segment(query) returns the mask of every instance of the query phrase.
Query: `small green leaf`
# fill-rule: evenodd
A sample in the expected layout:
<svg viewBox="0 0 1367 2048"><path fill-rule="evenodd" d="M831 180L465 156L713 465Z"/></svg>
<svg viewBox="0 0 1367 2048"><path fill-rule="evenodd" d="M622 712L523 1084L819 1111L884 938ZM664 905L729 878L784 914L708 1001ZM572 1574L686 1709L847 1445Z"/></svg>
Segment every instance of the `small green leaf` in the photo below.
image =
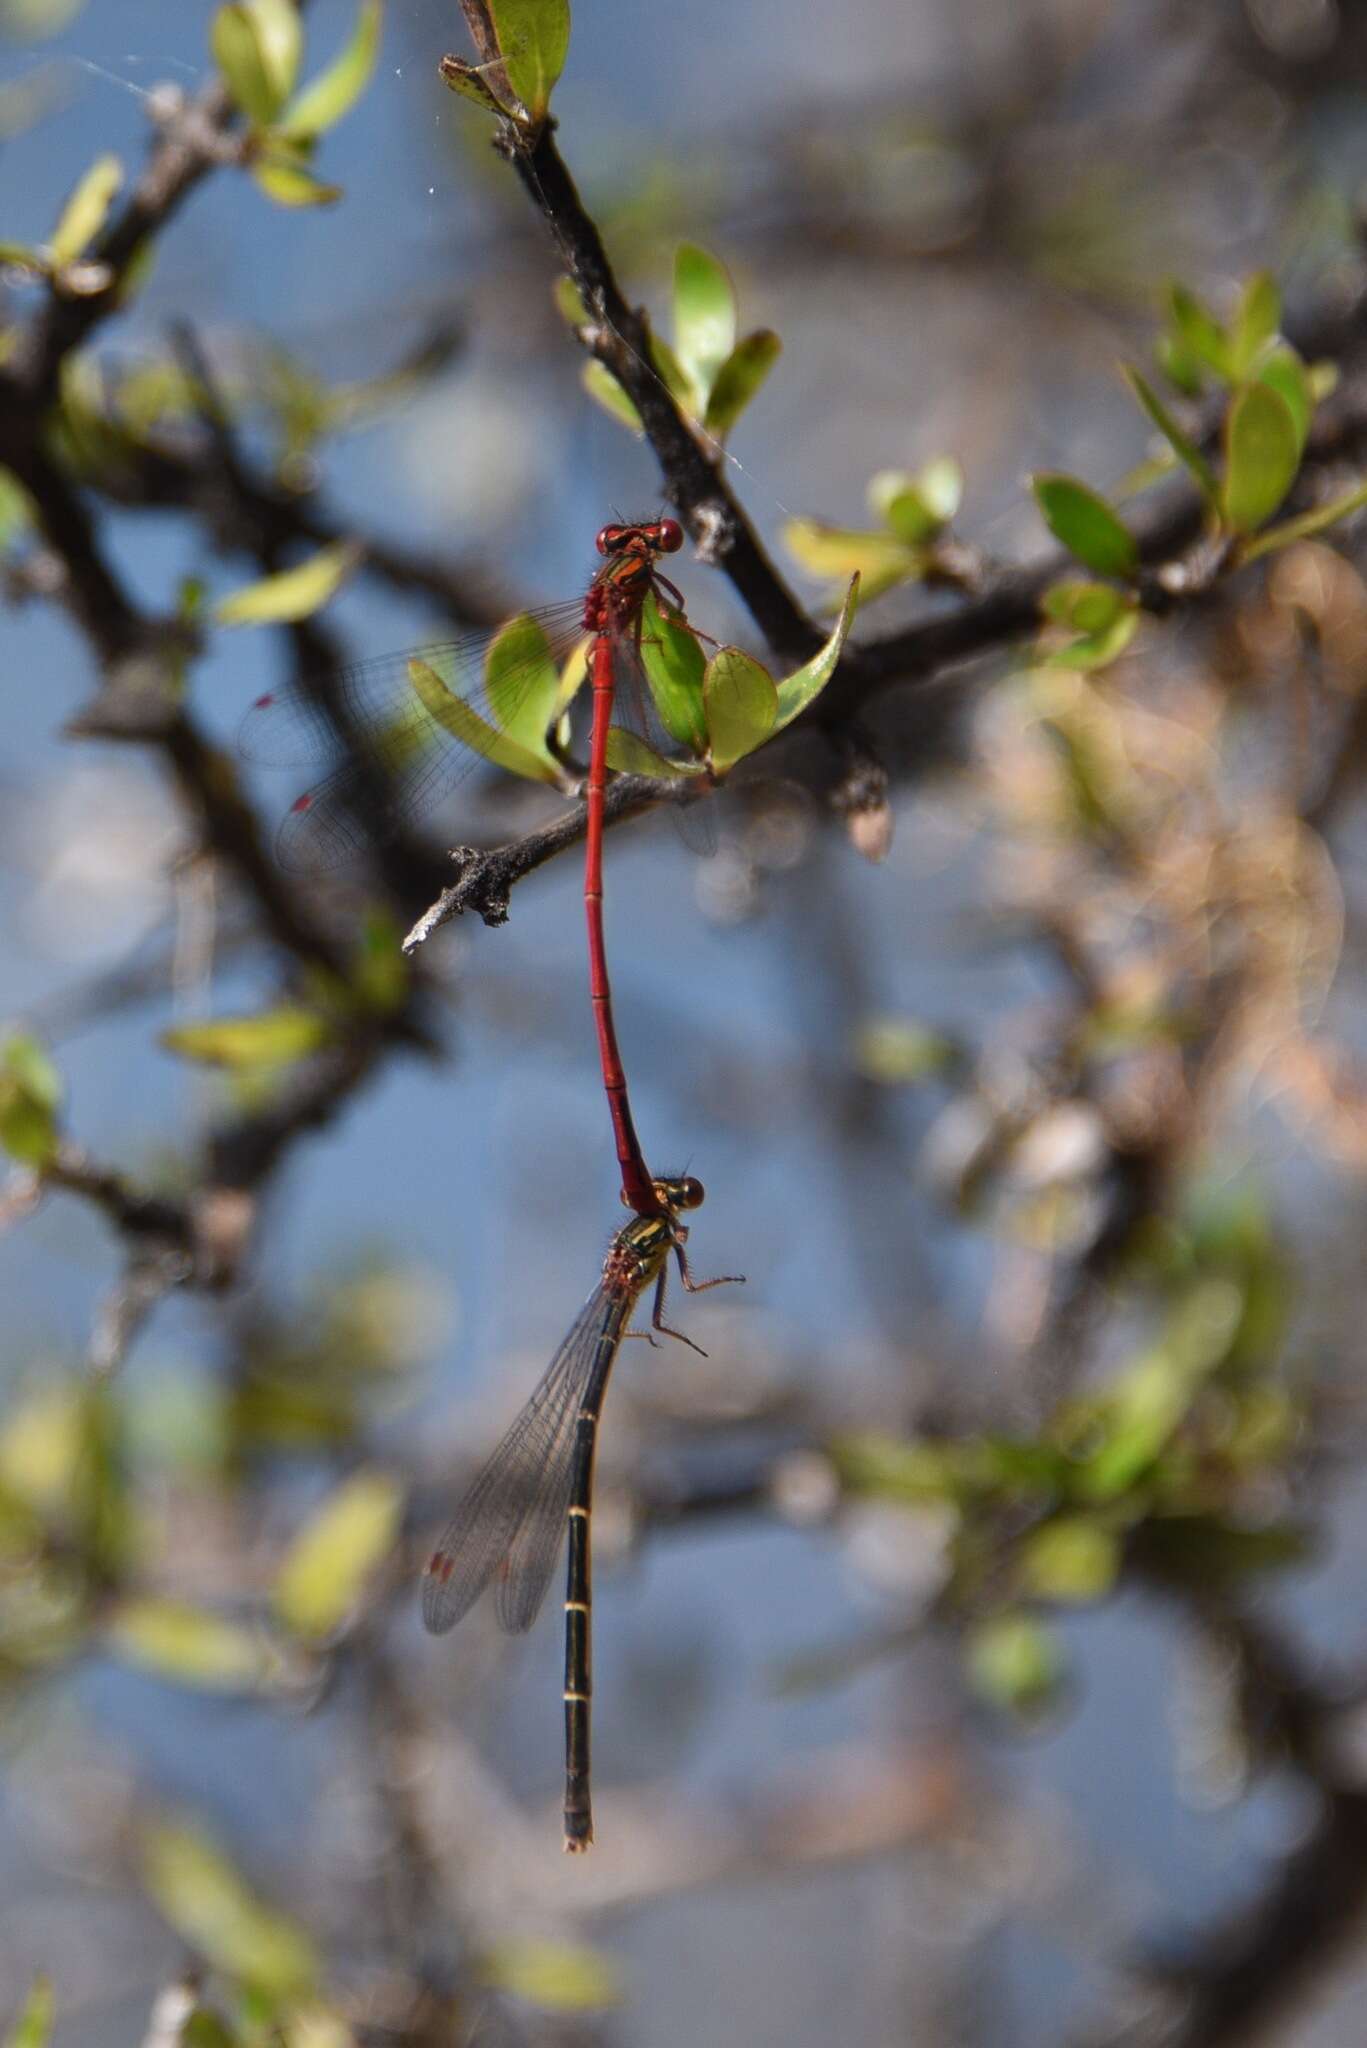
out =
<svg viewBox="0 0 1367 2048"><path fill-rule="evenodd" d="M301 92L276 125L276 132L293 142L310 141L334 127L360 98L372 76L379 51L383 0L362 0L351 39L331 64Z"/></svg>
<svg viewBox="0 0 1367 2048"><path fill-rule="evenodd" d="M717 440L724 439L763 384L782 350L780 337L771 330L759 329L744 336L719 368L708 397L702 423L706 432Z"/></svg>
<svg viewBox="0 0 1367 2048"><path fill-rule="evenodd" d="M1367 483L1346 495L1264 531L1242 549L1241 560L1248 562L1298 541L1315 537L1343 519L1367 506Z"/></svg>
<svg viewBox="0 0 1367 2048"><path fill-rule="evenodd" d="M408 662L408 675L423 705L437 724L476 752L508 772L530 780L553 784L561 782L561 771L547 752L535 753L482 720L466 700L453 693L429 663L415 657Z"/></svg>
<svg viewBox="0 0 1367 2048"><path fill-rule="evenodd" d="M292 1999L309 1994L314 1984L318 1967L308 1937L294 1922L262 1904L249 1890L225 1856L201 1833L177 1826L159 1825L146 1832L141 1856L147 1890L170 1925L206 1961L270 1999Z"/></svg>
<svg viewBox="0 0 1367 2048"><path fill-rule="evenodd" d="M782 534L785 545L804 569L834 582L838 596L852 573L860 576L860 602L866 603L902 582L924 574L927 553L923 547L909 547L888 533L831 527L813 519L792 518L783 525Z"/></svg>
<svg viewBox="0 0 1367 2048"><path fill-rule="evenodd" d="M1252 533L1267 522L1283 501L1295 478L1300 458L1300 443L1295 421L1285 400L1266 384L1256 383L1241 390L1233 400L1226 421L1226 455L1223 510L1230 525L1237 533Z"/></svg>
<svg viewBox="0 0 1367 2048"><path fill-rule="evenodd" d="M122 165L116 155L106 154L98 158L83 175L65 205L48 244L49 260L54 268L60 269L78 260L101 230L123 179Z"/></svg>
<svg viewBox="0 0 1367 2048"><path fill-rule="evenodd" d="M1219 492L1213 471L1198 448L1178 425L1166 407L1137 369L1125 365L1123 372L1139 403L1192 476L1210 505L1218 510Z"/></svg>
<svg viewBox="0 0 1367 2048"><path fill-rule="evenodd" d="M1193 355L1224 379L1231 379L1230 352L1224 331L1200 300L1184 286L1175 283L1169 289L1169 307L1176 331Z"/></svg>
<svg viewBox="0 0 1367 2048"><path fill-rule="evenodd" d="M729 276L722 264L698 246L684 242L676 250L674 278L674 346L680 365L691 386L691 410L701 415L720 370L733 351L736 340L736 296Z"/></svg>
<svg viewBox="0 0 1367 2048"><path fill-rule="evenodd" d="M499 1942L483 1956L477 1973L484 1984L549 2012L570 2014L605 2010L621 2002L621 1990L617 1973L607 1958L598 1951L579 1944L527 1937Z"/></svg>
<svg viewBox="0 0 1367 2048"><path fill-rule="evenodd" d="M969 1640L969 1671L978 1690L997 1707L1032 1719L1055 1705L1063 1683L1065 1667L1056 1639L1039 1621L1022 1612L1000 1614L979 1625Z"/></svg>
<svg viewBox="0 0 1367 2048"><path fill-rule="evenodd" d="M723 775L739 760L763 744L774 729L778 706L778 693L772 677L756 660L733 647L722 647L707 665L704 690L709 756L714 774Z"/></svg>
<svg viewBox="0 0 1367 2048"><path fill-rule="evenodd" d="M570 18L568 0L486 0L508 80L533 123L540 123L547 114L551 93L563 69L569 46Z"/></svg>
<svg viewBox="0 0 1367 2048"><path fill-rule="evenodd" d="M54 2006L51 1982L44 1974L34 1978L25 2004L5 2037L5 2048L48 2048L53 2020Z"/></svg>
<svg viewBox="0 0 1367 2048"><path fill-rule="evenodd" d="M1032 488L1043 517L1056 538L1085 565L1099 574L1122 579L1132 576L1138 564L1138 549L1128 529L1102 498L1079 481L1069 476L1045 473L1032 477Z"/></svg>
<svg viewBox="0 0 1367 2048"><path fill-rule="evenodd" d="M318 1011L287 1004L256 1015L205 1020L167 1028L159 1035L163 1048L195 1062L238 1070L284 1067L311 1055L333 1040L334 1026Z"/></svg>
<svg viewBox="0 0 1367 2048"><path fill-rule="evenodd" d="M1127 609L1128 601L1125 594L1108 585L1082 581L1062 581L1051 586L1041 598L1041 608L1050 620L1080 633L1091 634L1103 632Z"/></svg>
<svg viewBox="0 0 1367 2048"><path fill-rule="evenodd" d="M273 1595L275 1610L284 1624L305 1641L318 1642L332 1635L354 1610L371 1575L393 1547L402 1507L402 1489L391 1475L374 1468L357 1472L335 1489L292 1543L277 1577Z"/></svg>
<svg viewBox="0 0 1367 2048"><path fill-rule="evenodd" d="M14 1035L0 1046L0 1143L12 1159L25 1166L41 1168L51 1162L59 1142L57 1114L61 1104L62 1088L59 1073L38 1040L26 1035Z"/></svg>
<svg viewBox="0 0 1367 2048"><path fill-rule="evenodd" d="M116 1605L105 1632L106 1643L115 1656L186 1685L223 1693L257 1692L269 1683L277 1662L264 1638L217 1615L174 1599L128 1598Z"/></svg>
<svg viewBox="0 0 1367 2048"><path fill-rule="evenodd" d="M353 542L338 542L322 548L301 564L247 586L220 600L213 610L216 622L224 626L293 623L310 617L328 602L359 564L364 550Z"/></svg>
<svg viewBox="0 0 1367 2048"><path fill-rule="evenodd" d="M219 9L213 20L210 39L212 54L236 105L254 126L266 127L276 118L295 86L302 46L301 24L293 0L235 0Z"/></svg>
<svg viewBox="0 0 1367 2048"><path fill-rule="evenodd" d="M342 187L319 180L305 165L286 153L272 150L256 156L251 163L251 176L262 192L276 204L294 208L334 204L342 195Z"/></svg>
<svg viewBox="0 0 1367 2048"><path fill-rule="evenodd" d="M1246 381L1253 373L1261 356L1278 331L1281 317L1281 298L1276 282L1268 272L1258 272L1246 282L1230 331L1229 348L1230 373L1234 382Z"/></svg>
<svg viewBox="0 0 1367 2048"><path fill-rule="evenodd" d="M1019 1560L1023 1590L1042 1599L1061 1602L1089 1602L1103 1597L1114 1585L1120 1566L1120 1546L1116 1533L1086 1515L1058 1516L1044 1523L1025 1540Z"/></svg>
<svg viewBox="0 0 1367 2048"><path fill-rule="evenodd" d="M181 2029L176 2048L239 2048L239 2038L216 2011L202 2006L191 2013Z"/></svg>
<svg viewBox="0 0 1367 2048"><path fill-rule="evenodd" d="M644 433L644 426L635 404L611 372L596 358L591 358L583 367L582 382L589 395L623 425L638 436Z"/></svg>
<svg viewBox="0 0 1367 2048"><path fill-rule="evenodd" d="M777 685L778 708L774 731L781 730L794 720L821 692L834 674L853 617L859 594L860 580L858 574L851 578L840 613L826 642L811 660Z"/></svg>
<svg viewBox="0 0 1367 2048"><path fill-rule="evenodd" d="M1065 646L1045 649L1042 654L1042 665L1078 671L1091 671L1105 667L1118 658L1134 636L1139 624L1139 612L1136 603L1127 603L1108 625L1094 633L1084 634Z"/></svg>
<svg viewBox="0 0 1367 2048"><path fill-rule="evenodd" d="M867 493L872 507L900 542L915 547L933 540L957 511L962 495L962 470L952 458L939 458L916 475L899 471L881 471L871 479Z"/></svg>
<svg viewBox="0 0 1367 2048"><path fill-rule="evenodd" d="M1278 393L1287 403L1296 427L1299 448L1303 450L1315 407L1309 374L1297 352L1287 344L1281 344L1267 355L1258 368L1257 379Z"/></svg>
<svg viewBox="0 0 1367 2048"><path fill-rule="evenodd" d="M553 300L560 315L570 327L577 329L589 324L591 317L586 303L577 285L569 275L563 274L557 279L553 289Z"/></svg>
<svg viewBox="0 0 1367 2048"><path fill-rule="evenodd" d="M616 773L636 774L663 781L672 781L706 772L705 764L698 760L675 760L664 756L634 732L614 726L609 728L607 743L607 765Z"/></svg>
<svg viewBox="0 0 1367 2048"><path fill-rule="evenodd" d="M652 591L642 607L640 643L641 664L657 711L670 737L699 757L707 748L707 728L703 702L705 659L698 637L671 613L662 612Z"/></svg>
<svg viewBox="0 0 1367 2048"><path fill-rule="evenodd" d="M1205 382L1201 363L1179 335L1169 333L1161 336L1156 345L1155 354L1161 370L1175 388L1188 398L1199 397Z"/></svg>
<svg viewBox="0 0 1367 2048"><path fill-rule="evenodd" d="M559 707L561 676L553 660L543 627L529 615L521 614L508 621L493 638L485 654L484 685L490 711L501 733L554 765L545 740Z"/></svg>

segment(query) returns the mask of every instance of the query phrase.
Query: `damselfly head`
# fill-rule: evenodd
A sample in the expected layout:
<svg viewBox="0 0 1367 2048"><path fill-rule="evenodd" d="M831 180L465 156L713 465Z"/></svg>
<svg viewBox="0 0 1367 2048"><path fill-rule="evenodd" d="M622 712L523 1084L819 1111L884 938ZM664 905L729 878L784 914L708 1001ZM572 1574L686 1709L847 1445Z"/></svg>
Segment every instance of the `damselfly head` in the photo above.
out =
<svg viewBox="0 0 1367 2048"><path fill-rule="evenodd" d="M596 537L596 548L601 555L610 556L625 554L633 549L648 551L653 554L673 554L683 546L684 532L679 522L673 519L644 524L611 524L600 529Z"/></svg>
<svg viewBox="0 0 1367 2048"><path fill-rule="evenodd" d="M657 1179L654 1183L656 1191L664 1205L672 1213L694 1209L701 1205L705 1198L705 1187L696 1177L690 1176Z"/></svg>

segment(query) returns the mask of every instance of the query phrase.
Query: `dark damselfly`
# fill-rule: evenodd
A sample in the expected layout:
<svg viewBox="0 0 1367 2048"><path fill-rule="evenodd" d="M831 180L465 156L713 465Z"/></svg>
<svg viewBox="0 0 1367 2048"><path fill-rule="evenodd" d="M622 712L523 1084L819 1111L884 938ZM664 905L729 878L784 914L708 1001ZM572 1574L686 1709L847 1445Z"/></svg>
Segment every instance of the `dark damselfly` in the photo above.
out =
<svg viewBox="0 0 1367 2048"><path fill-rule="evenodd" d="M659 1213L636 1216L615 1236L605 1259L599 1284L583 1306L534 1392L464 1496L425 1566L422 1615L429 1630L441 1634L453 1627L492 1583L500 1625L514 1634L529 1629L541 1606L568 1526L564 1703L566 1748L564 1847L569 1852L583 1852L593 1841L590 1771L591 1655L591 1507L598 1422L608 1379L638 1300L654 1284L653 1329L699 1348L662 1320L670 1254L674 1255L684 1287L696 1293L741 1277L694 1280L683 1249L689 1232L680 1215L701 1205L705 1190L695 1177L656 1180Z"/></svg>

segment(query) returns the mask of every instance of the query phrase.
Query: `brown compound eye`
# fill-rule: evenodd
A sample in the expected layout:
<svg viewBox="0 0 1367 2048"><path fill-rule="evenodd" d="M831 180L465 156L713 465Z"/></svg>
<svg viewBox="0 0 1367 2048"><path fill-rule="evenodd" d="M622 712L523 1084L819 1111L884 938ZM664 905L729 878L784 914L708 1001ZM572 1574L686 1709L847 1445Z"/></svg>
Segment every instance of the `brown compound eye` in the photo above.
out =
<svg viewBox="0 0 1367 2048"><path fill-rule="evenodd" d="M678 1206L685 1209L693 1209L701 1205L705 1198L705 1189L700 1180L691 1176L685 1176L678 1182Z"/></svg>
<svg viewBox="0 0 1367 2048"><path fill-rule="evenodd" d="M684 532L679 522L671 518L660 521L651 529L651 543L658 552L671 554L680 550L684 542Z"/></svg>
<svg viewBox="0 0 1367 2048"><path fill-rule="evenodd" d="M632 530L615 524L602 527L597 534L595 545L600 555L606 556L620 551L628 534Z"/></svg>

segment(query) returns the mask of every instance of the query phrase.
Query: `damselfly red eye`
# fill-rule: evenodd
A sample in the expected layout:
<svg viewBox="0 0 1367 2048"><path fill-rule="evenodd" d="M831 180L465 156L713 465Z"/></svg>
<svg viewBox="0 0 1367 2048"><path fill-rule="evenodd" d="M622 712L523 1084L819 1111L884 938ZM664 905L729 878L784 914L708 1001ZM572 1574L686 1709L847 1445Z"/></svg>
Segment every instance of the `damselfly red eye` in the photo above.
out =
<svg viewBox="0 0 1367 2048"><path fill-rule="evenodd" d="M684 541L684 532L679 522L673 519L665 519L655 524L651 532L652 545L661 553L674 553L682 548Z"/></svg>

